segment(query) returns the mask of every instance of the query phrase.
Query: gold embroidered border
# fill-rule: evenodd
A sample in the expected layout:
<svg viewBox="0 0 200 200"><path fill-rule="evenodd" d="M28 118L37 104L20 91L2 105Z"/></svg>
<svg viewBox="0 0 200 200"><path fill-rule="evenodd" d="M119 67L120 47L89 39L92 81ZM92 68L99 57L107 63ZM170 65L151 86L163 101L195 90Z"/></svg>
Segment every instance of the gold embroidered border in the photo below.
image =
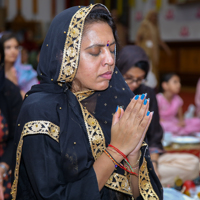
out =
<svg viewBox="0 0 200 200"><path fill-rule="evenodd" d="M139 177L139 185L140 193L142 196L144 200L159 200L158 196L157 195L154 190L149 177L149 171L148 173L147 163L145 157L144 158L143 163L141 167L140 166Z"/></svg>
<svg viewBox="0 0 200 200"><path fill-rule="evenodd" d="M26 123L23 128L20 139L18 145L16 155L16 164L14 174L14 181L12 185L11 191L12 199L15 200L17 195L17 188L19 176L19 169L20 165L21 157L23 142L23 137L27 135L41 134L45 134L48 135L57 142L59 142L59 137L60 127L48 121L33 121Z"/></svg>
<svg viewBox="0 0 200 200"><path fill-rule="evenodd" d="M70 22L70 23L67 34L64 48L62 62L60 72L57 81L66 82L72 82L77 70L79 58L81 43L82 36L84 25L85 19L95 5L91 5L88 7L84 7L79 9L73 16Z"/></svg>
<svg viewBox="0 0 200 200"><path fill-rule="evenodd" d="M83 91L74 93L74 94L77 98L79 102L80 102L88 97L94 93L94 90L89 90L87 91Z"/></svg>
<svg viewBox="0 0 200 200"><path fill-rule="evenodd" d="M84 108L80 102L81 110L82 108L82 113L84 118L85 124L87 130L89 142L91 147L92 153L95 160L103 153L106 148L104 135L102 130L101 127L98 122L94 117L94 116L89 113L85 107ZM127 176L119 174L114 172L110 177L106 184L104 185L110 188L127 194L132 195L132 193L130 187L129 181Z"/></svg>
<svg viewBox="0 0 200 200"><path fill-rule="evenodd" d="M32 121L25 124L23 128L23 136L34 134L46 134L50 136L50 137L58 142L59 142L59 137L60 127L48 121L44 121L40 120L41 121Z"/></svg>
<svg viewBox="0 0 200 200"><path fill-rule="evenodd" d="M144 141L143 140L142 147L144 146L148 146L148 144Z"/></svg>
<svg viewBox="0 0 200 200"><path fill-rule="evenodd" d="M131 188L130 189L130 184L129 179L130 181L130 175L126 175L129 177L128 178L124 175L119 174L114 172L110 177L106 183L105 186L106 186L117 191L125 193L129 195L132 195Z"/></svg>
<svg viewBox="0 0 200 200"><path fill-rule="evenodd" d="M104 152L105 148L106 148L104 135L102 130L101 127L96 119L89 113L85 107L84 108L80 102L81 110L82 108L82 113L84 118L85 124L87 130L89 142L91 147L92 153L95 160Z"/></svg>

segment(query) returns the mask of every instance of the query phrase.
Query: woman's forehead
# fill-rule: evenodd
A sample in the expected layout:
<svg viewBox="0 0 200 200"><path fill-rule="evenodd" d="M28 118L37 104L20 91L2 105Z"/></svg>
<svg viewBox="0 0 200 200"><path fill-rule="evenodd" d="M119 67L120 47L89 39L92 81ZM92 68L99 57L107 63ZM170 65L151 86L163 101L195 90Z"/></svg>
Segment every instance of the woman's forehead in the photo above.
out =
<svg viewBox="0 0 200 200"><path fill-rule="evenodd" d="M83 41L87 39L89 41L93 43L102 43L102 42L107 44L107 42L110 43L116 42L115 41L112 29L111 28L107 23L103 22L95 22L97 23L92 23L92 24L86 27L86 30L83 35L84 38Z"/></svg>
<svg viewBox="0 0 200 200"><path fill-rule="evenodd" d="M5 41L4 44L4 45L9 44L18 44L17 40L15 39L17 38L12 37L14 38L11 38Z"/></svg>

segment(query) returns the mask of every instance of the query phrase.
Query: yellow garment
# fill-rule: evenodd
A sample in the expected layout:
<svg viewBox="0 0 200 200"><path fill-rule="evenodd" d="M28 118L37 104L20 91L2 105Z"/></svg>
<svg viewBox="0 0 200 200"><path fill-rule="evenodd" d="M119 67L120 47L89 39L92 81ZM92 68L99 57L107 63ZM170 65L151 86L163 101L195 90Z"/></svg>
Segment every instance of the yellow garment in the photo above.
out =
<svg viewBox="0 0 200 200"><path fill-rule="evenodd" d="M159 51L160 35L158 27L151 22L152 17L154 14L154 18L156 16L157 12L153 10L149 12L146 17L142 22L138 30L136 37L136 44L142 48L144 49L150 60L152 64L152 71L155 75L157 79L158 81L159 79L159 73L158 69L159 57Z"/></svg>

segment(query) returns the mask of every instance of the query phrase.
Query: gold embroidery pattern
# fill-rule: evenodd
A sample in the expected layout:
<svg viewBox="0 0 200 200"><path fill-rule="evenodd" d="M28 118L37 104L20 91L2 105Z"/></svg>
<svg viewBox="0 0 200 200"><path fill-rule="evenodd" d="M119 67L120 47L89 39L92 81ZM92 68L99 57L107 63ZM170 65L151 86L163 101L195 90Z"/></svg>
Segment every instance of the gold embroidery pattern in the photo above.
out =
<svg viewBox="0 0 200 200"><path fill-rule="evenodd" d="M103 132L100 126L99 125L97 120L88 112L86 108L82 106L81 102L80 104L82 111L85 123L86 129L87 129L88 137L92 152L93 156L95 160L103 153L106 147L105 146L105 140Z"/></svg>
<svg viewBox="0 0 200 200"><path fill-rule="evenodd" d="M14 179L11 189L12 200L16 200L17 192L17 188L19 176L19 170L21 158L22 149L23 141L23 132L22 132L19 143L18 144L16 155L16 162L15 171L13 172L14 174Z"/></svg>
<svg viewBox="0 0 200 200"><path fill-rule="evenodd" d="M142 147L144 146L148 146L148 144L144 141L143 140Z"/></svg>
<svg viewBox="0 0 200 200"><path fill-rule="evenodd" d="M17 192L17 188L19 176L19 169L20 165L21 157L23 142L23 137L27 135L42 134L46 134L56 141L59 142L59 136L60 128L56 125L48 121L33 121L26 123L23 128L20 139L17 149L16 156L16 164L14 174L14 181L11 190L12 199L15 200L16 200Z"/></svg>
<svg viewBox="0 0 200 200"><path fill-rule="evenodd" d="M151 184L150 179L148 174L150 173L148 171L146 159L144 158L142 166L140 167L139 176L139 186L140 192L144 200L159 200L158 196L157 195L153 189L152 185Z"/></svg>
<svg viewBox="0 0 200 200"><path fill-rule="evenodd" d="M58 142L59 142L59 136L60 128L56 125L48 121L32 121L30 122L29 122L24 125L23 132L23 136L34 134L46 134L50 136L50 137Z"/></svg>
<svg viewBox="0 0 200 200"><path fill-rule="evenodd" d="M117 173L113 173L110 177L105 185L106 186L117 191L122 192L127 194L132 195L131 189L130 186L130 181L129 183L130 175L126 175L129 176L129 178L128 178L125 176Z"/></svg>
<svg viewBox="0 0 200 200"><path fill-rule="evenodd" d="M71 20L66 37L66 39L63 54L62 62L60 72L57 81L62 82L72 82L77 70L79 57L80 51L81 42L83 30L85 19L95 5L91 5L88 7L84 7L78 10L74 15Z"/></svg>
<svg viewBox="0 0 200 200"><path fill-rule="evenodd" d="M74 94L77 98L79 102L80 102L88 97L94 93L94 90L90 90L86 91L82 91L74 93Z"/></svg>
<svg viewBox="0 0 200 200"><path fill-rule="evenodd" d="M104 135L102 130L101 127L98 122L94 117L94 116L89 113L85 107L84 108L80 102L80 104L85 123L92 152L93 156L95 160L103 153L106 148ZM106 186L110 188L127 194L132 195L130 188L130 186L129 181L127 176L121 175L114 172L109 179L105 185Z"/></svg>

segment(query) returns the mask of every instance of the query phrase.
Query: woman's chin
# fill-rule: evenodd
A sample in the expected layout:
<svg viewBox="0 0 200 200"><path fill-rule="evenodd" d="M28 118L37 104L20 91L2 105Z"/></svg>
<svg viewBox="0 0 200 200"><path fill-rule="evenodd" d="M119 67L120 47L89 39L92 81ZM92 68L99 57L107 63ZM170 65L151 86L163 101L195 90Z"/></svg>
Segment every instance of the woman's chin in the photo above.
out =
<svg viewBox="0 0 200 200"><path fill-rule="evenodd" d="M132 92L133 92L139 87L129 87Z"/></svg>
<svg viewBox="0 0 200 200"><path fill-rule="evenodd" d="M94 90L97 91L101 91L106 90L109 86L109 81L107 81L102 84L96 86Z"/></svg>

